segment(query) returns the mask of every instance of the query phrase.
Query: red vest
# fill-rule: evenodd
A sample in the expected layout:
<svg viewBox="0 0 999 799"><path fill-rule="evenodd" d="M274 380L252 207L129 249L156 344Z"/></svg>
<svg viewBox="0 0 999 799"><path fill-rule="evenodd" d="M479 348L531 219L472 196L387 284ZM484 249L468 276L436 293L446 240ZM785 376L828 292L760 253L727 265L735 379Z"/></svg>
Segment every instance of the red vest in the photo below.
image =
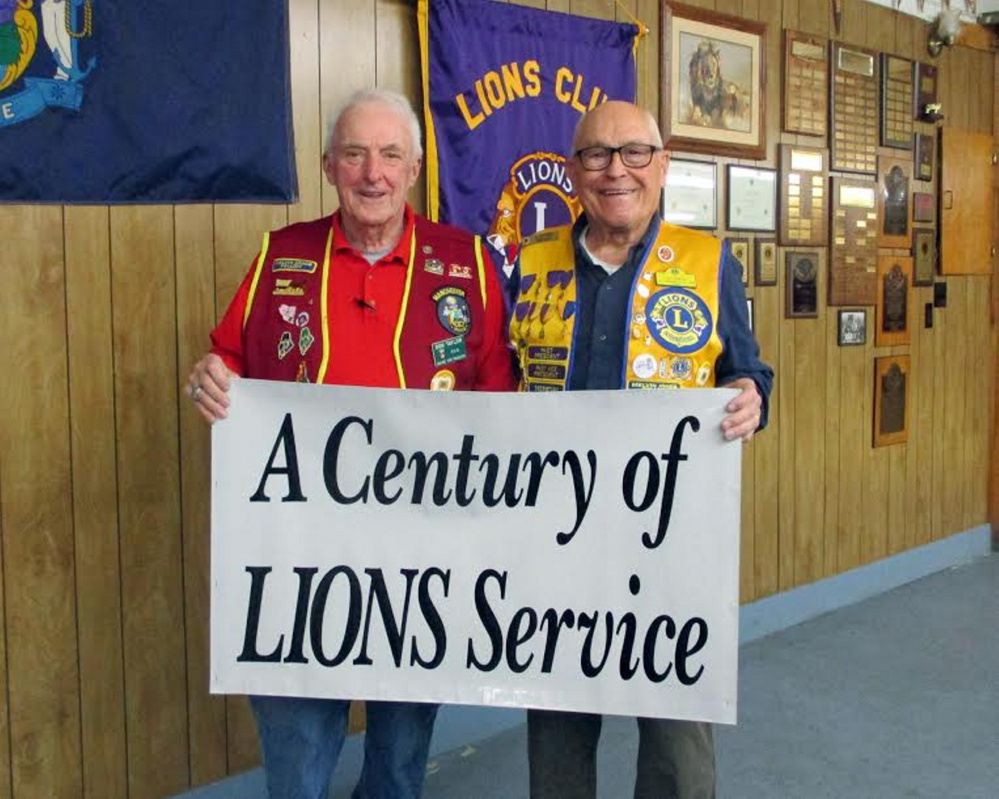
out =
<svg viewBox="0 0 999 799"><path fill-rule="evenodd" d="M401 387L469 390L474 382L484 333L485 311L485 277L479 238L451 226L434 224L416 215L410 239L406 280L394 338L394 357ZM299 223L265 235L252 280L244 316L244 346L246 377L322 383L336 342L330 342L327 294L329 281L336 280L335 266L330 270L333 233L332 216L309 222ZM306 315L289 313L291 307L317 309Z"/></svg>

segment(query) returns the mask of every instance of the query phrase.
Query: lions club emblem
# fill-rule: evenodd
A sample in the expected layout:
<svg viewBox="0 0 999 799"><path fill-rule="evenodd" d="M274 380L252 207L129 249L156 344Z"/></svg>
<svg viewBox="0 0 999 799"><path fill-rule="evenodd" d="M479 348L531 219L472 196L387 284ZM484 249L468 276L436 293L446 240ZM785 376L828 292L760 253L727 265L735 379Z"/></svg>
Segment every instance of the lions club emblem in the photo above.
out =
<svg viewBox="0 0 999 799"><path fill-rule="evenodd" d="M0 127L10 126L27 120L53 106L78 112L82 105L84 93L82 83L96 64L92 43L94 0L0 0Z"/></svg>
<svg viewBox="0 0 999 799"><path fill-rule="evenodd" d="M710 311L704 302L695 294L684 289L673 287L653 293L646 305L647 324L650 333L659 343L669 351L680 354L692 353L700 349L709 341L713 328L713 321Z"/></svg>
<svg viewBox="0 0 999 799"><path fill-rule="evenodd" d="M502 188L496 206L495 213L486 241L504 257L504 273L509 277L512 271L520 240L546 228L572 223L581 211L580 203L573 193L573 186L566 172L565 157L551 153L536 152L521 157L510 169L510 178Z"/></svg>
<svg viewBox="0 0 999 799"><path fill-rule="evenodd" d="M463 336L470 330L471 324L470 310L466 299L464 290L453 287L444 287L435 292L431 297L437 302L437 317L442 326L452 335Z"/></svg>

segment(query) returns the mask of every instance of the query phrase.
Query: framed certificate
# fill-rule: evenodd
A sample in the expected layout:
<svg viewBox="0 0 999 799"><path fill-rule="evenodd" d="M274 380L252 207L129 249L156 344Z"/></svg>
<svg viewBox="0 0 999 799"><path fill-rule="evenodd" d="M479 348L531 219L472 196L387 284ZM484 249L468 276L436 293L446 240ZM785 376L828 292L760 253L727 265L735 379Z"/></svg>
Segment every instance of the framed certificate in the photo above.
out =
<svg viewBox="0 0 999 799"><path fill-rule="evenodd" d="M731 164L727 168L728 185L727 204L727 229L735 231L749 231L772 232L776 230L776 169L756 168Z"/></svg>
<svg viewBox="0 0 999 799"><path fill-rule="evenodd" d="M688 161L670 158L661 205L662 216L667 221L684 227L713 230L717 227L716 200L716 164L712 162Z"/></svg>

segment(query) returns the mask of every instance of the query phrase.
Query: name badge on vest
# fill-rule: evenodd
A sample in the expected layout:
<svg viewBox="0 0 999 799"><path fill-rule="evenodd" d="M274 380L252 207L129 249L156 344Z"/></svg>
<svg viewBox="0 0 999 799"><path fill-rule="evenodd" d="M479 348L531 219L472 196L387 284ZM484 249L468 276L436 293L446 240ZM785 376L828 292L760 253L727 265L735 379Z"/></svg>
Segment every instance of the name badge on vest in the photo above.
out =
<svg viewBox="0 0 999 799"><path fill-rule="evenodd" d="M462 360L467 356L467 351L464 337L459 335L451 338L432 343L431 348L435 367L439 367Z"/></svg>

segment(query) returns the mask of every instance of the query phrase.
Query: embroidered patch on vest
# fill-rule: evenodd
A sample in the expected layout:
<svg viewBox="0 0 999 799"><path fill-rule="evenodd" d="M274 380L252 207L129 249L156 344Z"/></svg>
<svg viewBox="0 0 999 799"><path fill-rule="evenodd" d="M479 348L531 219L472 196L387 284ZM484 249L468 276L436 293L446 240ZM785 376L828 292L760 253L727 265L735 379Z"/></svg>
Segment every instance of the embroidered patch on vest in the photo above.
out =
<svg viewBox="0 0 999 799"><path fill-rule="evenodd" d="M297 310L296 306L292 305L282 304L278 307L279 314L284 321L290 323L294 323Z"/></svg>
<svg viewBox="0 0 999 799"><path fill-rule="evenodd" d="M428 273L436 275L444 275L444 265L442 261L436 258L429 258L424 262L423 269Z"/></svg>
<svg viewBox="0 0 999 799"><path fill-rule="evenodd" d="M300 354L304 357L313 343L315 339L313 335L308 327L302 327L301 329L298 343Z"/></svg>
<svg viewBox="0 0 999 799"><path fill-rule="evenodd" d="M448 266L447 276L450 278L456 278L468 280L473 279L472 271L470 266L453 263Z"/></svg>
<svg viewBox="0 0 999 799"><path fill-rule="evenodd" d="M286 330L281 335L278 346L278 357L280 361L294 348L293 340L290 332Z"/></svg>
<svg viewBox="0 0 999 799"><path fill-rule="evenodd" d="M292 258L278 258L273 261L272 266L272 272L287 272L306 273L310 274L315 272L318 266L317 262L309 260Z"/></svg>
<svg viewBox="0 0 999 799"><path fill-rule="evenodd" d="M710 311L705 302L696 295L682 288L669 288L657 292L650 297L646 306L647 326L653 337L665 348L669 351L681 354L695 352L707 344L713 329L713 322Z"/></svg>
<svg viewBox="0 0 999 799"><path fill-rule="evenodd" d="M655 276L657 286L675 286L689 288L696 288L697 284L696 277L683 271L678 267L671 267L661 272L657 272Z"/></svg>
<svg viewBox="0 0 999 799"><path fill-rule="evenodd" d="M438 320L445 329L453 335L466 335L471 329L471 316L469 307L465 298L466 292L462 289L455 287L443 287L432 293L432 298L437 304L437 314Z"/></svg>
<svg viewBox="0 0 999 799"><path fill-rule="evenodd" d="M303 287L294 283L291 279L283 278L279 278L275 280L275 287L272 292L272 296L303 296L305 292Z"/></svg>

